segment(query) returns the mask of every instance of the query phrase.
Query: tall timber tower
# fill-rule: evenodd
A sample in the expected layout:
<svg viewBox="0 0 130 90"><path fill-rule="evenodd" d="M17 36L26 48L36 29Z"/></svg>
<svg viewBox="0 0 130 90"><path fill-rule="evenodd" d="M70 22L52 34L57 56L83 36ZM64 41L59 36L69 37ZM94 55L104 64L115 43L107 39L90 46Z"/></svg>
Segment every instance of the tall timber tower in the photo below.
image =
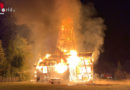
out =
<svg viewBox="0 0 130 90"><path fill-rule="evenodd" d="M75 39L76 38L74 34L74 30L73 26L74 26L72 21L71 19L67 19L61 23L61 29L60 27L57 43L57 48L59 48L55 51L56 52L52 54L48 54L42 59L44 60L40 59L36 67L38 80L41 76L44 80L50 79L54 79L58 78L64 80L69 80L71 82L89 82L93 80L93 67L92 52L77 52L76 48Z"/></svg>
<svg viewBox="0 0 130 90"><path fill-rule="evenodd" d="M76 80L76 66L72 67L72 64L70 63L69 62L67 59L69 57L64 57L67 55L71 56L71 53L69 53L73 51L71 50L76 50L75 47L75 40L74 36L75 38L74 34L73 23L71 19L67 19L65 20L61 23L61 27L59 32L57 46L58 50L62 53L60 53L61 59L62 57L64 61L67 62L69 69L69 80L71 81ZM75 57L75 56L74 57L73 59L72 56L70 61L72 62L74 61L72 60L76 60ZM76 55L74 54L76 53L77 56L77 52L73 52L75 53L73 54Z"/></svg>
<svg viewBox="0 0 130 90"><path fill-rule="evenodd" d="M73 23L71 19L66 19L68 20L64 20L62 23L58 36L57 47L60 51L66 53L64 52L69 52L71 50L75 50L75 41L73 27Z"/></svg>

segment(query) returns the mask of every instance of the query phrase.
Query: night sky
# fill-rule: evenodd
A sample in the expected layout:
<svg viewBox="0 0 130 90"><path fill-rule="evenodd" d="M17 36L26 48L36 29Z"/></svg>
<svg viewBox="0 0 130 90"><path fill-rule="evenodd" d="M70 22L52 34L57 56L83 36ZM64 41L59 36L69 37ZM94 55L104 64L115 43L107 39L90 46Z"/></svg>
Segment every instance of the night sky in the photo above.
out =
<svg viewBox="0 0 130 90"><path fill-rule="evenodd" d="M97 71L101 70L103 68L107 70L108 70L108 68L106 64L103 63L109 63L108 65L112 67L116 67L118 62L120 62L123 67L125 71L130 72L130 67L129 69L130 63L130 0L81 0L82 4L85 5L90 2L93 3L97 11L98 16L102 17L104 19L107 30L105 32L105 39L103 47L104 51L100 56L98 61L96 65L97 69ZM2 24L0 26L1 28ZM1 23L1 21L0 22Z"/></svg>
<svg viewBox="0 0 130 90"><path fill-rule="evenodd" d="M107 71L107 66L103 65L104 61L112 66L116 67L118 62L120 62L123 68L125 68L126 71L130 72L130 67L129 69L130 63L130 0L81 0L84 5L85 5L89 2L92 2L94 5L97 11L99 16L103 17L103 18L105 21L105 25L107 26L107 30L105 32L105 37L104 46L103 44L104 51L100 56L99 60L97 64L97 68L98 66L101 70L102 67L105 67Z"/></svg>

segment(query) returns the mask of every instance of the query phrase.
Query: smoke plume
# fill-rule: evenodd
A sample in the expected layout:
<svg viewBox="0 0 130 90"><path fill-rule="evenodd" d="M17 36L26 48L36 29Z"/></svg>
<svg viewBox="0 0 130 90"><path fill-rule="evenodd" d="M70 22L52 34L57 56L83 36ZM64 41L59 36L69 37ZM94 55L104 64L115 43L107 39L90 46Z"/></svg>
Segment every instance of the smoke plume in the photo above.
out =
<svg viewBox="0 0 130 90"><path fill-rule="evenodd" d="M100 53L101 52L103 51L102 46L104 43L104 31L106 28L104 24L104 20L100 17L97 16L97 13L95 9L93 4L91 3L87 4L85 7L85 5L81 7L81 11L80 15L79 24L77 29L76 34L78 38L77 39L78 45L77 43L79 51L84 51L93 52L93 56L96 63L96 59L97 60Z"/></svg>
<svg viewBox="0 0 130 90"><path fill-rule="evenodd" d="M95 17L95 10L93 6L92 5L84 6L81 4L80 0L14 0L10 1L10 0L8 2L8 4L14 5L13 6L16 10L15 14L14 15L16 19L16 24L21 25L23 24L30 28L32 34L31 35L30 37L33 41L33 51L36 56L42 53L47 51L51 51L55 50L56 46L57 40L58 31L60 30L62 20L64 20L68 18L71 18L73 21L73 25L75 32L75 39L77 40L77 44L76 44L79 51L87 51L94 52L95 50L96 54L94 55L99 55L99 53L103 44L104 40L104 28L103 19L98 17L99 18Z"/></svg>

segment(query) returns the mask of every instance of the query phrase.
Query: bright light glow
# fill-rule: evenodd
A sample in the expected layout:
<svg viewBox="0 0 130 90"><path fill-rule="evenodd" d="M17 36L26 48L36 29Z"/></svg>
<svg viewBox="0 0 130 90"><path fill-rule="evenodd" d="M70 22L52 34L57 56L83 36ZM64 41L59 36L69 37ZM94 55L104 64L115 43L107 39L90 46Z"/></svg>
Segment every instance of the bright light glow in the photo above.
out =
<svg viewBox="0 0 130 90"><path fill-rule="evenodd" d="M63 63L58 63L60 64L56 64L55 67L55 71L59 73L64 73L67 69L67 65L66 65Z"/></svg>
<svg viewBox="0 0 130 90"><path fill-rule="evenodd" d="M68 51L66 50L64 50L64 53Z"/></svg>
<svg viewBox="0 0 130 90"><path fill-rule="evenodd" d="M50 54L46 54L45 58L49 59L48 58L52 55Z"/></svg>
<svg viewBox="0 0 130 90"><path fill-rule="evenodd" d="M79 64L80 60L81 59L77 56L77 52L75 50L71 50L70 53L69 59L68 57L67 60L69 64L70 69L72 66L74 68L75 67Z"/></svg>
<svg viewBox="0 0 130 90"><path fill-rule="evenodd" d="M41 70L42 66L41 68L40 64L43 60L40 58L37 64L36 69Z"/></svg>
<svg viewBox="0 0 130 90"><path fill-rule="evenodd" d="M92 72L90 71L92 71L90 66L87 67L87 72L90 73Z"/></svg>
<svg viewBox="0 0 130 90"><path fill-rule="evenodd" d="M43 66L43 73L47 73L47 66Z"/></svg>
<svg viewBox="0 0 130 90"><path fill-rule="evenodd" d="M70 50L70 55L73 56L77 56L77 54L76 50Z"/></svg>
<svg viewBox="0 0 130 90"><path fill-rule="evenodd" d="M50 68L49 64L48 64L45 65L41 63L44 60L47 60L47 62L48 63L49 60L53 60L53 54L51 59L50 56L51 58L51 54L46 54L44 58L43 59L39 59L38 63L37 64L36 69L43 73L47 73L47 75L51 74L48 72L52 71L54 72L54 71L60 74L61 75L68 70L69 72L69 80L72 81L89 81L93 79L93 70L92 65L94 64L92 64L94 60L93 57L89 56L83 54L83 56L75 50L73 50L71 46L74 46L69 43L73 41L70 39L74 37L72 37L73 27L73 23L71 19L70 19L63 21L63 24L61 25L60 32L61 36L60 34L61 39L58 40L61 40L59 44L58 48L62 54L62 55L57 56L59 57L54 58L54 64L50 64L52 68ZM65 41L66 43L64 44L63 42ZM61 59L60 63L59 61ZM63 61L62 58L64 59ZM61 56L63 55L63 57ZM58 58L60 57L60 59ZM80 55L82 56L79 56ZM48 71L47 70L48 68Z"/></svg>
<svg viewBox="0 0 130 90"><path fill-rule="evenodd" d="M54 65L54 69L57 73L61 74L67 71L68 68L69 70L69 79L70 81L74 81L78 82L76 81L81 80L89 81L93 79L92 74L93 73L92 70L91 64L92 66L91 58L89 57L79 57L77 51L75 50L69 50L71 51L67 50L62 51L68 55L67 59L66 57L67 63L63 61L65 60L61 59L61 63L60 61L59 63ZM44 61L40 58L37 64L36 69L41 72L44 73L48 73L47 68L48 70L48 66L44 66L39 63L43 62ZM48 59L51 55L52 54L46 54L46 57L45 55L44 59ZM35 70L34 74L35 72L35 77L37 77L37 73Z"/></svg>

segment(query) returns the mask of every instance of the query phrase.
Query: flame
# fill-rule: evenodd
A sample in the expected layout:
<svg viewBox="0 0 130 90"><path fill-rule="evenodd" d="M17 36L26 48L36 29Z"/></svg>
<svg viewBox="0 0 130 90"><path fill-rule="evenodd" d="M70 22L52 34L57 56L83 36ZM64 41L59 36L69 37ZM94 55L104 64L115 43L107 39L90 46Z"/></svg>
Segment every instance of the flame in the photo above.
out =
<svg viewBox="0 0 130 90"><path fill-rule="evenodd" d="M63 61L65 60L61 59L60 63L56 64L53 65L56 72L60 74L62 74L68 70L69 68L69 75L70 73L69 77L69 80L72 81L77 81L82 80L89 81L93 79L92 73L93 73L91 65L92 65L92 63L91 58L87 57L86 59L86 57L82 57L78 56L78 52L75 50L71 50L67 53L68 57L66 58L67 62L67 63ZM44 73L48 73L48 67L46 66L40 65L41 61L42 62L44 61L40 58L37 64L36 69L41 72ZM46 54L44 58L44 59L48 59L51 55L52 54ZM36 78L36 74L37 74L35 70L35 76ZM64 51L66 51L65 49Z"/></svg>
<svg viewBox="0 0 130 90"><path fill-rule="evenodd" d="M60 73L64 73L67 69L67 65L62 61L64 60L61 60L61 63L55 65L55 68L56 72Z"/></svg>
<svg viewBox="0 0 130 90"><path fill-rule="evenodd" d="M74 44L73 31L73 23L71 19L67 19L62 22L62 25L60 30L61 30L59 34L58 42L57 46L60 51L62 52L65 57L63 57L59 58L61 59L60 63L59 60L55 60L56 63L53 65L50 66L53 67L52 71L53 70L55 70L55 72L59 73L61 76L64 72L69 71L69 80L72 81L89 81L93 79L93 67L92 67L94 59L92 58L94 57L84 56L80 56L78 52L76 50L74 45L72 44ZM44 58L42 59L44 60L40 59L39 59L36 69L41 72L44 73L49 73L48 70L49 70L48 68L49 66L41 65L39 64L45 60L49 60L49 59L51 56L51 54L46 54ZM63 60L62 58L63 58L65 59ZM57 59L59 59L58 57ZM65 60L67 61L64 61Z"/></svg>
<svg viewBox="0 0 130 90"><path fill-rule="evenodd" d="M77 56L77 52L74 50L72 50L70 51L70 55L67 59L68 64L69 62L69 66L70 68L73 67L77 66L79 64L80 58Z"/></svg>
<svg viewBox="0 0 130 90"><path fill-rule="evenodd" d="M40 66L40 64L43 60L40 58L36 66L36 69L41 71L42 66Z"/></svg>
<svg viewBox="0 0 130 90"><path fill-rule="evenodd" d="M43 66L39 64L44 61L42 60L44 59L48 59L51 55L52 54L46 54L44 58L42 59L40 58L38 61L38 62L36 66L36 70L37 70L43 73L47 73L47 66Z"/></svg>
<svg viewBox="0 0 130 90"><path fill-rule="evenodd" d="M50 54L46 54L45 58L49 59L48 58L52 55Z"/></svg>
<svg viewBox="0 0 130 90"><path fill-rule="evenodd" d="M84 74L85 76L87 72L87 76L88 74L86 81L89 81L93 79L92 76L93 71L92 73L92 67L89 66L92 65L91 60L90 62L90 58L80 57L77 55L77 51L75 50L70 50L69 54L71 55L67 58L67 59L69 66L70 77L70 81L78 81L78 80L83 78ZM77 73L81 73L78 75L77 77Z"/></svg>

